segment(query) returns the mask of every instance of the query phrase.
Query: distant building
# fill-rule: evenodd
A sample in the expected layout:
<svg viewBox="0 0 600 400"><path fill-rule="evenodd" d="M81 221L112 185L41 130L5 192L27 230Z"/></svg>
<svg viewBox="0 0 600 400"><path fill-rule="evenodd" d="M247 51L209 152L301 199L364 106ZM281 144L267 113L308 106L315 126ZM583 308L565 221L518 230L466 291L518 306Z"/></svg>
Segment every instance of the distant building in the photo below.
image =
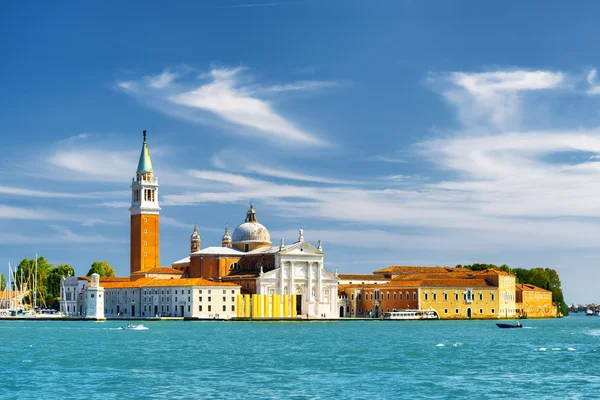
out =
<svg viewBox="0 0 600 400"><path fill-rule="evenodd" d="M345 306L340 308L340 315L346 317L381 317L384 313L406 309L436 309L441 319L500 318L511 318L516 315L515 296L515 276L497 269L481 271L472 271L463 269L439 267L396 266L377 271L373 275L382 275L389 279L388 283L378 284L369 283L340 285L339 295Z"/></svg>
<svg viewBox="0 0 600 400"><path fill-rule="evenodd" d="M552 292L530 284L516 284L516 306L518 315L522 317L531 318L542 318L557 317L557 308L556 304L552 302Z"/></svg>

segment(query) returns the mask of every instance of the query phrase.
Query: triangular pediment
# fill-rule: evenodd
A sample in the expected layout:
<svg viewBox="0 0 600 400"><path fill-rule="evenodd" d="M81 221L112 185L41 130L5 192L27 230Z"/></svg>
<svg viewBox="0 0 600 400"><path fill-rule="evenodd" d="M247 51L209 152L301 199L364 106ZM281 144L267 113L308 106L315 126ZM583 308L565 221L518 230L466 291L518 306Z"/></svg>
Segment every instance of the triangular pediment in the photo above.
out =
<svg viewBox="0 0 600 400"><path fill-rule="evenodd" d="M284 249L279 252L280 255L316 255L323 256L325 253L310 244L310 243L302 241L304 242L298 242L288 246Z"/></svg>

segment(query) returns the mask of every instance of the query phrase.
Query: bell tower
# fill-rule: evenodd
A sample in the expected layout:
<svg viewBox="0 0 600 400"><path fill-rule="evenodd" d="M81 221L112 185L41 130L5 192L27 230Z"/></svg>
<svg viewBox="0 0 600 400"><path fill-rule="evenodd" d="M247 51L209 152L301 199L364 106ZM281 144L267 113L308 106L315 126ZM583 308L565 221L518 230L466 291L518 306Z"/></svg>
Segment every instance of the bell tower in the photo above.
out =
<svg viewBox="0 0 600 400"><path fill-rule="evenodd" d="M198 234L196 225L194 225L194 230L191 236L190 241L190 253L193 253L200 250L201 239L199 234Z"/></svg>
<svg viewBox="0 0 600 400"><path fill-rule="evenodd" d="M131 217L130 226L131 231L130 242L130 273L132 274L146 271L160 266L159 216L160 208L158 202L158 181L154 175L146 140L146 131L143 130L143 144L135 177L132 181L131 188L132 192L130 212Z"/></svg>

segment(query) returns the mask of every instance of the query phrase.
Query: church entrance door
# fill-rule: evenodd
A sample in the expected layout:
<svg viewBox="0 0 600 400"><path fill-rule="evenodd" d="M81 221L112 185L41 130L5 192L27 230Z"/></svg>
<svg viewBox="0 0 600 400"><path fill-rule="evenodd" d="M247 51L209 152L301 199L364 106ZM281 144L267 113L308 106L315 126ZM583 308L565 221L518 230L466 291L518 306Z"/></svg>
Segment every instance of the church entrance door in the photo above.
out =
<svg viewBox="0 0 600 400"><path fill-rule="evenodd" d="M158 316L158 307L156 304L154 307L154 315L157 316Z"/></svg>
<svg viewBox="0 0 600 400"><path fill-rule="evenodd" d="M296 295L296 315L302 316L300 315L304 314L302 312L302 295Z"/></svg>
<svg viewBox="0 0 600 400"><path fill-rule="evenodd" d="M131 312L131 316L135 316L135 307L136 306L132 305Z"/></svg>
<svg viewBox="0 0 600 400"><path fill-rule="evenodd" d="M181 309L181 317L184 317L184 307L182 304Z"/></svg>
<svg viewBox="0 0 600 400"><path fill-rule="evenodd" d="M340 318L344 317L344 307L342 306L340 306L339 315Z"/></svg>

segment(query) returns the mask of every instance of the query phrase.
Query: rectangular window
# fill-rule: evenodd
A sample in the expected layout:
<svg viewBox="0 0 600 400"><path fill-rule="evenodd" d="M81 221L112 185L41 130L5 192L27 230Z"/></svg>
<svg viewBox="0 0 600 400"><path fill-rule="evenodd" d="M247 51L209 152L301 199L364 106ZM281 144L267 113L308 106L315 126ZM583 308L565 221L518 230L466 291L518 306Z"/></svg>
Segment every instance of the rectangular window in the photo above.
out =
<svg viewBox="0 0 600 400"><path fill-rule="evenodd" d="M199 305L199 312L202 312L202 305Z"/></svg>
<svg viewBox="0 0 600 400"><path fill-rule="evenodd" d="M211 294L211 290L208 290L208 294Z"/></svg>
<svg viewBox="0 0 600 400"><path fill-rule="evenodd" d="M448 301L448 293L444 292L444 301Z"/></svg>
<svg viewBox="0 0 600 400"><path fill-rule="evenodd" d="M231 290L231 294L235 294L235 290Z"/></svg>
<svg viewBox="0 0 600 400"><path fill-rule="evenodd" d="M199 290L199 294L202 294L202 290Z"/></svg>
<svg viewBox="0 0 600 400"><path fill-rule="evenodd" d="M491 309L491 313L494 314L495 310L496 309Z"/></svg>
<svg viewBox="0 0 600 400"><path fill-rule="evenodd" d="M231 297L231 301L234 302L235 302L235 297Z"/></svg>
<svg viewBox="0 0 600 400"><path fill-rule="evenodd" d="M235 311L235 307L233 304L231 307L231 311L234 312Z"/></svg>
<svg viewBox="0 0 600 400"><path fill-rule="evenodd" d="M424 300L428 300L428 294L426 291L424 294Z"/></svg>
<svg viewBox="0 0 600 400"><path fill-rule="evenodd" d="M399 300L402 300L403 298L403 293L401 292L399 292Z"/></svg>
<svg viewBox="0 0 600 400"><path fill-rule="evenodd" d="M387 292L387 300L390 300L390 294L391 293Z"/></svg>
<svg viewBox="0 0 600 400"><path fill-rule="evenodd" d="M208 311L211 312L211 305L208 306Z"/></svg>
<svg viewBox="0 0 600 400"><path fill-rule="evenodd" d="M448 314L448 309L444 309L444 313L447 314Z"/></svg>
<svg viewBox="0 0 600 400"><path fill-rule="evenodd" d="M479 294L479 300L482 301L483 301L483 294L481 291Z"/></svg>
<svg viewBox="0 0 600 400"><path fill-rule="evenodd" d="M223 302L226 302L226 297L223 297Z"/></svg>
<svg viewBox="0 0 600 400"><path fill-rule="evenodd" d="M169 309L169 305L167 305L167 312L171 311Z"/></svg>
<svg viewBox="0 0 600 400"><path fill-rule="evenodd" d="M457 292L455 292L455 300L458 301L459 299L459 293Z"/></svg>
<svg viewBox="0 0 600 400"><path fill-rule="evenodd" d="M433 300L436 301L437 299L437 293L435 292L433 292Z"/></svg>
<svg viewBox="0 0 600 400"><path fill-rule="evenodd" d="M495 293L492 292L491 295L491 300L494 301L495 299Z"/></svg>
<svg viewBox="0 0 600 400"><path fill-rule="evenodd" d="M481 309L479 310L480 314L483 314L483 309Z"/></svg>
<svg viewBox="0 0 600 400"><path fill-rule="evenodd" d="M188 306L188 312L192 311L191 310L191 306L189 304Z"/></svg>
<svg viewBox="0 0 600 400"><path fill-rule="evenodd" d="M397 300L397 294L398 293L394 292L393 299L396 300Z"/></svg>
<svg viewBox="0 0 600 400"><path fill-rule="evenodd" d="M223 305L223 310L225 313L226 309L226 305Z"/></svg>
<svg viewBox="0 0 600 400"><path fill-rule="evenodd" d="M199 297L199 301L202 302L202 297Z"/></svg>
<svg viewBox="0 0 600 400"><path fill-rule="evenodd" d="M208 302L211 302L211 298L210 295L208 298Z"/></svg>
<svg viewBox="0 0 600 400"><path fill-rule="evenodd" d="M226 294L226 290L223 290L223 294Z"/></svg>
<svg viewBox="0 0 600 400"><path fill-rule="evenodd" d="M457 309L459 308L455 309L455 313L458 314L459 314L459 309Z"/></svg>

